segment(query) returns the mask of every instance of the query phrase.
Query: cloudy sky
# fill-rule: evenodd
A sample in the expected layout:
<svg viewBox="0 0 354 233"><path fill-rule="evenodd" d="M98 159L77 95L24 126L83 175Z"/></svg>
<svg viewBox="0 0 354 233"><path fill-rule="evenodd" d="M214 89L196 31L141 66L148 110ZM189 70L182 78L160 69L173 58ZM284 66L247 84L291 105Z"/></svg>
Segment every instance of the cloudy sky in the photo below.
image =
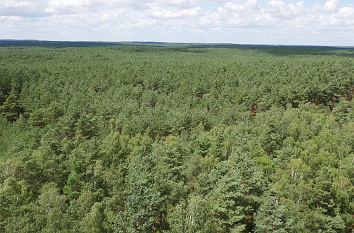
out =
<svg viewBox="0 0 354 233"><path fill-rule="evenodd" d="M25 39L58 40L111 41L155 41L178 42L207 42L230 43L263 44L284 44L325 45L354 46L354 0L228 0L0 0L0 39Z"/></svg>

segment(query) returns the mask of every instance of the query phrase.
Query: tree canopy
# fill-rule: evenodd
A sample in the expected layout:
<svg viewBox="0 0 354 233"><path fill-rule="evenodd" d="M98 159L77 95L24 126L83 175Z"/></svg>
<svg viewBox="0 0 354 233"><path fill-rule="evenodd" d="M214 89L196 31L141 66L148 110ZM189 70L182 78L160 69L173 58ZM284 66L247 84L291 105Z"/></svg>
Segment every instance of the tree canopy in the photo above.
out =
<svg viewBox="0 0 354 233"><path fill-rule="evenodd" d="M354 90L354 50L293 48L220 48L107 46L103 47L16 47L0 48L0 232L253 232L353 232L354 136L354 115L352 98Z"/></svg>

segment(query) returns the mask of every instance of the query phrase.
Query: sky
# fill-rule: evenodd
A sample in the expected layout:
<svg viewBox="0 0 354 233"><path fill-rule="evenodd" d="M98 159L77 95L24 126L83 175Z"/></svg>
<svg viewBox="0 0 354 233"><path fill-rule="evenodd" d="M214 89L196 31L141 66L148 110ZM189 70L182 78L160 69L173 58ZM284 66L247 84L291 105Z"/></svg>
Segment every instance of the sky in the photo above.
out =
<svg viewBox="0 0 354 233"><path fill-rule="evenodd" d="M85 41L150 41L173 42L259 44L286 45L319 45L342 46L354 46L354 0L210 0L0 0L0 39L21 39Z"/></svg>

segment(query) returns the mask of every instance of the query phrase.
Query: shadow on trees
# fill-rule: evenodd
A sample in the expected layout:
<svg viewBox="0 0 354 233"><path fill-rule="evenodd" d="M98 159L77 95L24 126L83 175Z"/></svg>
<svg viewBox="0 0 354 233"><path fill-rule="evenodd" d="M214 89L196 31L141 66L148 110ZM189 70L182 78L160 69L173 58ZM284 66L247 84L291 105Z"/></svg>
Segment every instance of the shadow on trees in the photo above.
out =
<svg viewBox="0 0 354 233"><path fill-rule="evenodd" d="M280 56L285 56L283 57L290 56L312 56L316 55L323 56L338 56L343 57L354 58L354 49L337 48L331 47L326 48L318 47L309 48L299 47L290 48L286 47L274 47L270 48L248 48L250 49L258 51L263 53L267 53L271 55Z"/></svg>

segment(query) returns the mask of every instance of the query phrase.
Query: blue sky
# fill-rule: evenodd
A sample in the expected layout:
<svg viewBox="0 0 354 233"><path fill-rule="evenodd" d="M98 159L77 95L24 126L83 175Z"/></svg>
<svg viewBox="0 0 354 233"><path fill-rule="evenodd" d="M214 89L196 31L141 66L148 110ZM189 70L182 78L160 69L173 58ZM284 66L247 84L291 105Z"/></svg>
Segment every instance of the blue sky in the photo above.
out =
<svg viewBox="0 0 354 233"><path fill-rule="evenodd" d="M26 39L59 40L110 41L151 41L184 42L239 43L248 44L330 45L349 46L354 46L354 0L219 0L78 0L1 0L0 9L0 39Z"/></svg>

